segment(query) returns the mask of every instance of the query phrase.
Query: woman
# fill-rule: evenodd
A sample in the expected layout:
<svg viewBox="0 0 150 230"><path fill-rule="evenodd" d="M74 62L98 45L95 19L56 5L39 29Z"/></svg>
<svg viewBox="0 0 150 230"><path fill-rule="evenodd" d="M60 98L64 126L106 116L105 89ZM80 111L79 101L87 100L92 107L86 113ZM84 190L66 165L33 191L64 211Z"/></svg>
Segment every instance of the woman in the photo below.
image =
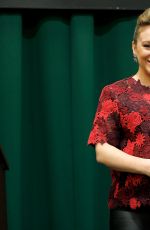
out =
<svg viewBox="0 0 150 230"><path fill-rule="evenodd" d="M133 55L139 66L138 71L135 75L121 80L109 85L105 86L101 93L92 129L87 143L95 146L97 162L104 164L111 169L112 183L109 195L108 205L110 209L110 229L121 230L141 230L150 229L150 8L146 10L138 17L132 44Z"/></svg>

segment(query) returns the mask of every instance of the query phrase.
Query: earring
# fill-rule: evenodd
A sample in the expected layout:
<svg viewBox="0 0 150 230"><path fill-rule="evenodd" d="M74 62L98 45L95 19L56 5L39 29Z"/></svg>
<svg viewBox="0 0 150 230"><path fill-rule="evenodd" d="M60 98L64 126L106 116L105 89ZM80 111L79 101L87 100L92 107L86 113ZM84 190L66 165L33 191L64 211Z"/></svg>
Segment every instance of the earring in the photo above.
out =
<svg viewBox="0 0 150 230"><path fill-rule="evenodd" d="M133 58L134 62L136 62L137 64L138 60L136 56L136 55L133 54Z"/></svg>

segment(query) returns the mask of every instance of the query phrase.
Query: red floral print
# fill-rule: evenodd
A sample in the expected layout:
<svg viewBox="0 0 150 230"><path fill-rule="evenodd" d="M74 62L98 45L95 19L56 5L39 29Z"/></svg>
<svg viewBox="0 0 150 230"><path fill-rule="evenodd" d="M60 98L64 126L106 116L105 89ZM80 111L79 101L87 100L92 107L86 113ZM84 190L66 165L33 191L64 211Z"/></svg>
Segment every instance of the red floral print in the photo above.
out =
<svg viewBox="0 0 150 230"><path fill-rule="evenodd" d="M88 139L88 144L93 145L93 146L97 143L102 143L106 142L120 149L126 153L132 155L143 158L146 158L150 159L150 87L146 87L141 85L140 81L137 81L131 77L129 77L104 87L100 96L98 105L93 124L93 126ZM112 179L112 183L109 194L108 204L109 208L124 207L128 207L128 206L132 209L138 208L142 205L150 205L150 178L144 175L134 174L130 173L111 170Z"/></svg>
<svg viewBox="0 0 150 230"><path fill-rule="evenodd" d="M118 194L119 190L119 183L117 183L116 186L114 193L114 198L116 198Z"/></svg>
<svg viewBox="0 0 150 230"><path fill-rule="evenodd" d="M133 197L134 198L130 198L130 206L132 209L136 209L136 208L141 206L141 205L140 201L137 201L137 199Z"/></svg>
<svg viewBox="0 0 150 230"><path fill-rule="evenodd" d="M134 151L134 148L135 142L131 142L129 139L126 146L123 150L123 151L131 155L133 155Z"/></svg>
<svg viewBox="0 0 150 230"><path fill-rule="evenodd" d="M136 137L136 143L140 148L142 146L145 140L145 138L144 134L140 133L138 133Z"/></svg>
<svg viewBox="0 0 150 230"><path fill-rule="evenodd" d="M101 117L102 117L106 120L110 114L116 111L117 111L117 104L111 100L107 100L103 102L102 107Z"/></svg>
<svg viewBox="0 0 150 230"><path fill-rule="evenodd" d="M146 99L148 101L150 101L150 94L145 94L143 95L144 99Z"/></svg>
<svg viewBox="0 0 150 230"><path fill-rule="evenodd" d="M138 175L139 176L135 175L131 175L133 176L130 175L128 176L127 177L125 182L125 186L128 187L132 186L132 185L136 187L136 186L140 185L140 184L142 180L142 176Z"/></svg>
<svg viewBox="0 0 150 230"><path fill-rule="evenodd" d="M128 128L133 134L135 130L135 129L142 121L140 114L137 112L131 112L131 113L123 115L122 116L122 124L123 126Z"/></svg>
<svg viewBox="0 0 150 230"><path fill-rule="evenodd" d="M136 93L133 91L134 92L130 95L130 99L134 102L135 101L137 101L142 97L138 94L140 93Z"/></svg>
<svg viewBox="0 0 150 230"><path fill-rule="evenodd" d="M137 112L131 112L128 116L128 120L127 118L128 122L128 123L127 127L131 130L129 131L134 132L136 127L142 122L142 120L140 114Z"/></svg>

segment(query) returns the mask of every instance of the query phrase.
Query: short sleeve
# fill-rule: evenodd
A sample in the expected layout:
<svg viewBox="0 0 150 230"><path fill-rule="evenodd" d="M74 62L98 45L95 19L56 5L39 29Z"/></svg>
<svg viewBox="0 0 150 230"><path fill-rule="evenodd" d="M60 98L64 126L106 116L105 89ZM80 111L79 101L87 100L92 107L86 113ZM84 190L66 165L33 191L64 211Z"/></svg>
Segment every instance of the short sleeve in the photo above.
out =
<svg viewBox="0 0 150 230"><path fill-rule="evenodd" d="M120 139L120 122L118 104L115 93L113 92L112 94L112 90L109 86L105 86L103 89L99 98L97 109L93 123L92 129L89 136L88 140L88 144L90 145L94 145L97 143L102 143L102 144L106 142L116 147L119 147Z"/></svg>

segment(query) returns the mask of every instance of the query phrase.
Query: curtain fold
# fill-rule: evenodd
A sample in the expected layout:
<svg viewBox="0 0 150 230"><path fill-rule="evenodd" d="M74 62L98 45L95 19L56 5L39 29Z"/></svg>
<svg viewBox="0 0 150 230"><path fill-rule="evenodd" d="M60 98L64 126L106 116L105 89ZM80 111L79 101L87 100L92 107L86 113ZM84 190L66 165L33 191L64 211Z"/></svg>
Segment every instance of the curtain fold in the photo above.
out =
<svg viewBox="0 0 150 230"><path fill-rule="evenodd" d="M3 147L10 169L7 173L7 206L9 230L41 230L42 227L46 230L92 230L107 229L109 214L107 208L107 199L110 180L109 171L104 167L96 163L94 149L87 146L87 140L92 124L100 92L103 86L131 74L136 71L136 67L132 60L131 44L133 31L135 23L135 17L131 17L115 18L108 22L98 21L94 14L72 14L65 16L40 15L34 14L29 17L15 13L9 14L5 13L0 15L0 103L1 107L0 120L0 143Z"/></svg>
<svg viewBox="0 0 150 230"><path fill-rule="evenodd" d="M22 77L21 73L22 65L22 29L21 22L22 20L20 15L0 15L0 79L0 103L1 107L0 120L0 142L2 145L7 158L11 169L11 173L8 173L7 182L7 198L9 218L9 225L15 227L19 230L21 227L21 185L21 170L22 166L21 145L21 121L22 113L21 109L22 105ZM14 215L15 212L18 215Z"/></svg>

